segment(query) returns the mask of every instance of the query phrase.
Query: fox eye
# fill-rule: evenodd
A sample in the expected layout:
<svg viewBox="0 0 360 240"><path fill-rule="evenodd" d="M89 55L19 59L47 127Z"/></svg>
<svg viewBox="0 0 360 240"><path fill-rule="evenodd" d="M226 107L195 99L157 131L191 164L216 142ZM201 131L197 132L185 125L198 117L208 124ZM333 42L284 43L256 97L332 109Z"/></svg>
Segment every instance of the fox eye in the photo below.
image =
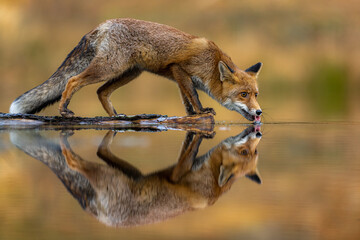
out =
<svg viewBox="0 0 360 240"><path fill-rule="evenodd" d="M246 92L242 92L240 93L241 97L245 97L244 98L249 94Z"/></svg>
<svg viewBox="0 0 360 240"><path fill-rule="evenodd" d="M259 96L258 95L258 93L255 93L255 97Z"/></svg>
<svg viewBox="0 0 360 240"><path fill-rule="evenodd" d="M244 155L248 155L248 151L246 150L242 150L240 154L246 156Z"/></svg>

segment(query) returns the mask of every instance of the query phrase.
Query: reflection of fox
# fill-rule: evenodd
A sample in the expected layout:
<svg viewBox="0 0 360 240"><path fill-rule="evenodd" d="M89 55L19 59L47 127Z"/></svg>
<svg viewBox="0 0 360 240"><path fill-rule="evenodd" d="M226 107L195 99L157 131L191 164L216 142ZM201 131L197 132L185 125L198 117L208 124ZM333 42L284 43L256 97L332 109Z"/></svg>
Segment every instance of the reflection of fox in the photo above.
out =
<svg viewBox="0 0 360 240"><path fill-rule="evenodd" d="M83 160L69 149L64 137L61 146L68 165L85 176L98 194L92 205L98 209L95 214L100 221L110 225L119 225L123 226L145 224L160 221L187 211L205 207L214 203L222 193L228 190L237 177L247 176L259 183L261 182L256 170L257 156L256 147L260 139L261 134L253 131L253 127L249 128L244 133L226 140L201 157L195 158L202 136L198 134L189 133L182 149L177 165L145 176L128 163L116 157L108 150L108 146L112 140L113 136L111 132L107 134L99 148L98 155L109 164L116 168L111 168L104 165Z"/></svg>
<svg viewBox="0 0 360 240"><path fill-rule="evenodd" d="M109 145L113 138L113 132L108 132L98 150L98 156L105 161L107 165L87 161L82 159L71 150L67 141L66 136L62 136L61 141L62 156L58 145L52 146L48 141L29 138L21 132L10 133L12 142L27 153L39 159L48 165L62 181L70 192L76 197L85 210L89 212L102 222L108 225L117 226L131 226L158 222L191 210L203 208L214 203L222 194L228 190L236 179L242 176L246 176L255 181L262 183L256 169L258 157L256 148L262 135L252 127L250 127L237 136L228 138L202 156L196 157L203 135L189 132L186 137L176 165L144 176L140 171L125 161L114 156L109 150ZM64 156L68 165L72 170L66 167Z"/></svg>
<svg viewBox="0 0 360 240"><path fill-rule="evenodd" d="M102 82L107 82L98 89L98 97L104 108L110 116L115 116L116 112L109 99L112 92L136 78L142 71L148 71L168 78L178 83L187 114L197 114L207 112L215 113L213 109L202 107L195 89L204 91L228 109L237 111L250 121L260 120L261 110L256 98L258 93L256 79L262 64L258 63L244 71L240 70L225 53L220 50L213 42L180 31L174 28L165 25L133 19L113 19L101 24L90 32L86 34L53 75L46 81L40 85L28 91L19 97L11 104L10 113L35 113L49 105L61 99L59 107L60 114L64 116L70 116L74 114L67 107L73 94L81 88L87 85Z"/></svg>

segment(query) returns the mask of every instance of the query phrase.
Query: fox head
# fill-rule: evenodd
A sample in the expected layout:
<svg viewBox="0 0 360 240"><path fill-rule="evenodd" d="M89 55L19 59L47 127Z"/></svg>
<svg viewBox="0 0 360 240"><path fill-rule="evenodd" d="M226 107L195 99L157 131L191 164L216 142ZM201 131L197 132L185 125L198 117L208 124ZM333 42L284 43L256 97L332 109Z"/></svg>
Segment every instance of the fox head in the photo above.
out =
<svg viewBox="0 0 360 240"><path fill-rule="evenodd" d="M219 61L218 66L219 71L220 75L220 79L222 83L222 94L221 98L222 100L221 104L230 110L238 112L245 117L248 121L260 121L260 115L263 113L257 101L258 92L259 94L257 83L257 77L261 69L262 65L260 62L252 66L244 71L239 69L235 66L232 68L227 64L223 61Z"/></svg>
<svg viewBox="0 0 360 240"><path fill-rule="evenodd" d="M263 183L257 169L258 155L257 146L260 140L262 135L258 127L251 126L238 135L230 138L226 140L222 143L223 147L221 153L222 157L220 166L219 171L218 181L218 185L222 188L228 189L236 179L240 177L245 176L259 184Z"/></svg>

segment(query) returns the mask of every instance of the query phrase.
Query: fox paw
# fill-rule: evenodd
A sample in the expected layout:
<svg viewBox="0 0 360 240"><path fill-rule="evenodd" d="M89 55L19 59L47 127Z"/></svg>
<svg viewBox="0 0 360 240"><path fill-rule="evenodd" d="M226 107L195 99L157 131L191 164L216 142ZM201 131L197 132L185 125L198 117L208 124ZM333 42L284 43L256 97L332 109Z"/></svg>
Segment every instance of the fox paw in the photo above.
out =
<svg viewBox="0 0 360 240"><path fill-rule="evenodd" d="M214 138L215 134L216 134L215 131L211 131L213 132L204 133L203 136L203 137L207 139L211 139Z"/></svg>
<svg viewBox="0 0 360 240"><path fill-rule="evenodd" d="M216 113L214 109L212 108L203 108L202 110L201 108L201 113L210 113L214 115L216 115Z"/></svg>
<svg viewBox="0 0 360 240"><path fill-rule="evenodd" d="M62 117L67 117L65 118L72 117L74 116L74 112L70 111L72 110L67 109L63 109L59 111L61 112L60 113Z"/></svg>

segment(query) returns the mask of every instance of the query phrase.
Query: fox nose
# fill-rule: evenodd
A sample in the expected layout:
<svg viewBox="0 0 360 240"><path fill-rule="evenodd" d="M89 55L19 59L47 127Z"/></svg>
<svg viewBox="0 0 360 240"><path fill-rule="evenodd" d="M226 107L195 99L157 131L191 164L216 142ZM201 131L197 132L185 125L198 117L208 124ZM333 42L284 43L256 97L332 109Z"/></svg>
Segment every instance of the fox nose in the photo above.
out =
<svg viewBox="0 0 360 240"><path fill-rule="evenodd" d="M259 116L262 114L262 110L258 109L260 110L256 110L256 115Z"/></svg>

